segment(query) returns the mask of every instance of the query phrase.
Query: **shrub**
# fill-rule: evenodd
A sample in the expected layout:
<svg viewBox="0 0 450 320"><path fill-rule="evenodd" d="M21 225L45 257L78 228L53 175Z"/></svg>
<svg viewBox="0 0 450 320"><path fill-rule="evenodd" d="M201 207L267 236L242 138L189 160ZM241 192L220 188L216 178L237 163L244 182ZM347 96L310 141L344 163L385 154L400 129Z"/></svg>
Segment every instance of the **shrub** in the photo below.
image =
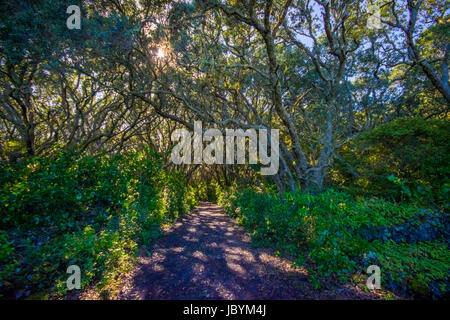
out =
<svg viewBox="0 0 450 320"><path fill-rule="evenodd" d="M59 153L46 157L34 158L16 165L0 165L2 187L0 191L0 296L11 298L40 297L65 294L66 268L74 263L82 269L82 287L97 281L102 288L109 287L116 276L130 267L139 246L149 244L160 232L160 222L167 221L195 205L196 201L187 190L180 173L166 175L162 169L159 157L154 151L146 150L124 155L83 156L70 153ZM167 199L163 197L166 188Z"/></svg>
<svg viewBox="0 0 450 320"><path fill-rule="evenodd" d="M330 175L333 183L356 195L383 197L393 201L413 200L426 205L438 205L445 208L449 207L449 200L450 146L448 142L450 138L449 119L431 119L427 120L416 118L399 118L391 122L377 127L362 134L342 147L339 151L342 160L335 163Z"/></svg>
<svg viewBox="0 0 450 320"><path fill-rule="evenodd" d="M166 205L167 215L168 219L175 219L184 214L196 206L198 202L197 194L192 186L188 186L185 180L183 171L176 171L166 174L164 182L165 185L164 190L164 200Z"/></svg>
<svg viewBox="0 0 450 320"><path fill-rule="evenodd" d="M395 269L399 264L407 263L407 245L398 244L401 255L397 254L388 244L384 250L379 241L369 241L365 235L370 231L374 231L381 227L397 228L412 223L419 223L428 217L429 213L412 205L398 204L375 198L355 200L348 194L330 189L321 194L312 195L299 192L286 194L284 199L276 195L247 190L237 192L230 198L218 196L228 213L246 227L257 244L270 244L294 257L297 264L306 266L314 279L324 276L336 276L342 280L349 279L353 272L363 269L362 262L369 252L381 253L383 270L388 270L389 266L384 263L390 259L401 258L394 264L390 264ZM433 246L429 246L426 242L416 242L423 250L416 255L418 260L422 259L418 268L411 268L410 279L417 279L425 281L426 289L430 280L442 279L448 275L441 272L444 265L448 266L448 250L444 237L433 242ZM431 256L441 261L439 273L434 271L433 261L428 260ZM434 272L433 277L423 276Z"/></svg>
<svg viewBox="0 0 450 320"><path fill-rule="evenodd" d="M398 244L393 241L380 242L375 240L371 248L376 255L377 262L383 267L383 272L390 287L400 292L407 293L408 289L419 297L448 298L450 253L447 247L438 241L430 241L411 244L403 242Z"/></svg>

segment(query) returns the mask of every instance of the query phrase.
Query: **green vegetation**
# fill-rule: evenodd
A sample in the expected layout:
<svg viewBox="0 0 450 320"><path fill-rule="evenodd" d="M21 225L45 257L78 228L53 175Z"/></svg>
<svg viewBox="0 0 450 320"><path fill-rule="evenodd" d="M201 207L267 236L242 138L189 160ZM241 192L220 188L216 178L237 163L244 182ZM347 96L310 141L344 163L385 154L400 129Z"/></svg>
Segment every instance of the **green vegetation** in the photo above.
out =
<svg viewBox="0 0 450 320"><path fill-rule="evenodd" d="M313 282L319 287L328 278L350 280L373 264L381 266L384 287L405 296L448 298L449 260L450 87L448 69L450 53L450 17L447 3L434 0L378 1L197 0L193 1L151 0L94 1L90 0L13 0L0 2L0 298L57 298L65 295L66 267L72 264L81 265L83 289L95 284L101 292L113 292L118 275L129 270L138 252L145 249L160 233L161 225L170 223L196 205L199 200L217 201L252 234L255 243L270 245L294 257L295 262L308 268ZM279 170L272 176L261 175L264 157L238 164L238 151L230 164L203 164L193 159L175 165L170 154L177 142L170 139L179 128L193 130L195 120L224 134L228 130L279 130L279 148L268 142L267 151L279 150ZM68 5L79 5L81 29L67 29ZM369 4L379 5L379 15L370 14ZM203 147L220 139L216 134ZM245 137L246 156L250 147ZM371 25L379 17L379 27Z"/></svg>
<svg viewBox="0 0 450 320"><path fill-rule="evenodd" d="M419 241L413 244L402 241L393 242L390 235L384 240L369 241L367 234L381 226L395 228L404 224L417 216L420 221L426 218L428 213L411 204L396 204L380 199L370 199L362 198L358 201L353 200L348 194L330 189L318 195L305 194L300 192L288 193L282 199L278 195L246 189L240 192L222 195L220 203L225 207L228 213L246 227L257 244L274 246L279 250L293 256L297 265L306 266L314 279L324 279L328 276L335 276L341 280L349 280L356 270L365 270L370 263L382 266L384 276L397 283L383 282L390 289L397 289L404 285L419 295L441 297L448 293L448 268L450 256L446 239L439 235L435 241ZM448 219L447 215L436 227L439 232L443 232L445 227L442 223Z"/></svg>
<svg viewBox="0 0 450 320"><path fill-rule="evenodd" d="M281 195L277 192L253 187L245 189L233 187L224 190L217 188L219 204L251 233L255 244L272 246L294 258L297 265L307 267L313 279L318 287L330 276L345 281L352 279L355 273L365 269L372 264L382 266L383 286L402 295L412 294L421 297L448 298L450 254L448 247L448 238L450 233L448 212L449 204L449 120L432 120L400 118L367 131L342 147L341 156L330 171L329 184L336 187L316 192L295 191Z"/></svg>
<svg viewBox="0 0 450 320"><path fill-rule="evenodd" d="M450 183L449 177L450 169L450 129L450 123L448 119L437 119L399 118L389 123L382 125L364 133L341 148L341 161L337 161L335 168L331 173L332 183L336 184L355 195L371 195L383 197L393 201L421 200L421 204L441 206L448 210L449 201Z"/></svg>
<svg viewBox="0 0 450 320"><path fill-rule="evenodd" d="M165 173L161 169L161 162L157 154L148 150L122 155L79 156L69 153L60 153L46 157L33 158L19 164L1 166L2 188L0 192L1 215L0 284L0 293L5 297L25 298L32 294L35 298L48 296L49 292L58 295L66 293L67 266L74 264L82 266L82 287L96 281L100 288L106 290L121 272L128 271L139 248L149 243L160 234L160 224L169 222L194 207L197 201L178 172Z"/></svg>

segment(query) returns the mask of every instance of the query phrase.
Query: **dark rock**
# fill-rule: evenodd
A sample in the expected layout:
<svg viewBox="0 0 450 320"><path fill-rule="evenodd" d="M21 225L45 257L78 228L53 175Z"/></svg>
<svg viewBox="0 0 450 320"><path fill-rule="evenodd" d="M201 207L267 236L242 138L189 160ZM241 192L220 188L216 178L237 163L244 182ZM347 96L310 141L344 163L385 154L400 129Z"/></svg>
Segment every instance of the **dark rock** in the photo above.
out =
<svg viewBox="0 0 450 320"><path fill-rule="evenodd" d="M448 221L448 214L422 210L422 214L419 214L400 225L396 225L388 227L384 226L377 226L361 229L360 232L361 236L369 241L378 240L384 241L391 240L395 242L404 242L413 243L427 241L432 241L438 239L446 239L447 243L450 238L450 225Z"/></svg>

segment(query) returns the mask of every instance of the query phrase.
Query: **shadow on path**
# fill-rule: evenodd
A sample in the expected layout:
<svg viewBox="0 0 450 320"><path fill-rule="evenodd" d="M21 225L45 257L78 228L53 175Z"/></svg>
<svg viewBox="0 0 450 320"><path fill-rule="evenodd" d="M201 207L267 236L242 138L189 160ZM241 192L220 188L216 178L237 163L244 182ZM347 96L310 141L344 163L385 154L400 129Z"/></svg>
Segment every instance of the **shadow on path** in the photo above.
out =
<svg viewBox="0 0 450 320"><path fill-rule="evenodd" d="M140 256L136 270L128 275L116 299L305 299L328 298L362 298L357 292L347 289L344 297L336 297L336 292L320 293L310 287L306 271L294 268L287 260L273 256L270 249L260 248L256 249L252 247L250 238L235 221L225 215L220 207L203 201L198 207L169 228L163 237L157 239L151 249L152 256Z"/></svg>

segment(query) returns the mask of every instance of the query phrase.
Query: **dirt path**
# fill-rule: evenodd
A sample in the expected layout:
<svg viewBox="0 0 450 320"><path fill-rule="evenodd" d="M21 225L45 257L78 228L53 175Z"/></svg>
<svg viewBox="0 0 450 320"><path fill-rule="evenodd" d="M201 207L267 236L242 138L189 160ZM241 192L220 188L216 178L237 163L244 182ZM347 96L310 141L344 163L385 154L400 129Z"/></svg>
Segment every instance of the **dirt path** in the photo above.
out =
<svg viewBox="0 0 450 320"><path fill-rule="evenodd" d="M114 298L119 299L298 299L341 298L360 299L369 297L353 288L343 288L331 291L323 291L319 292L311 287L306 271L293 268L288 261L274 256L270 249L253 249L249 236L232 219L225 215L220 207L209 203L202 203L196 209L166 230L164 236L156 240L150 251L153 255L139 257L137 268L127 276L119 294Z"/></svg>

